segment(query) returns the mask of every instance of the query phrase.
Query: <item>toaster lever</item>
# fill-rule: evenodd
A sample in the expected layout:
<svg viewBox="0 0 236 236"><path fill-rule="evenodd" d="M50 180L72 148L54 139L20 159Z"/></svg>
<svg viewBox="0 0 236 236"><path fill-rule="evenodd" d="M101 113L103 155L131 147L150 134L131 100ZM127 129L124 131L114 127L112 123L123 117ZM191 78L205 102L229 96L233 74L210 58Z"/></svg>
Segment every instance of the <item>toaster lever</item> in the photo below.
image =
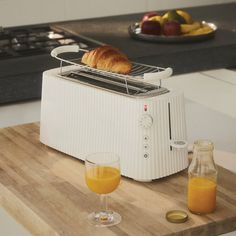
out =
<svg viewBox="0 0 236 236"><path fill-rule="evenodd" d="M79 52L80 49L78 45L69 45L65 46L62 46L55 48L51 51L51 56L57 58L58 55L62 53L69 52Z"/></svg>
<svg viewBox="0 0 236 236"><path fill-rule="evenodd" d="M188 144L186 140L171 140L170 142L170 146L177 149L181 149L186 148Z"/></svg>
<svg viewBox="0 0 236 236"><path fill-rule="evenodd" d="M158 82L163 79L165 79L171 76L173 72L172 68L168 67L167 69L166 67L163 71L148 73L144 73L144 81L152 83Z"/></svg>

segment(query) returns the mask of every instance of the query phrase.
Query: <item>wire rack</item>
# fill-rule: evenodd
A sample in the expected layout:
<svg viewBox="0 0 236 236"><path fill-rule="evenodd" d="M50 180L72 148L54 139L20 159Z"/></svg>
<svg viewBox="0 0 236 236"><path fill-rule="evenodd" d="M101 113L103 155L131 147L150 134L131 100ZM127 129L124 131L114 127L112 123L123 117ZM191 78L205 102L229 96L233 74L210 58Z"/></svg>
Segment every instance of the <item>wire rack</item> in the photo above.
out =
<svg viewBox="0 0 236 236"><path fill-rule="evenodd" d="M132 62L132 68L131 72L127 75L120 74L89 67L81 62L81 56L76 58L68 59L66 59L61 56L59 57L58 55L63 53L74 52L83 52L81 53L87 52L87 50L81 49L76 45L71 45L67 46L63 46L56 48L51 52L51 56L59 60L60 60L60 74L64 73L63 72L63 62L67 63L68 64L77 66L77 69L83 71L92 72L99 75L107 76L111 78L130 79L138 79L136 78L144 79L145 82L155 81L159 81L161 87L161 79L164 79L169 77L172 73L172 69L170 68L165 68L154 66L144 64L135 62Z"/></svg>

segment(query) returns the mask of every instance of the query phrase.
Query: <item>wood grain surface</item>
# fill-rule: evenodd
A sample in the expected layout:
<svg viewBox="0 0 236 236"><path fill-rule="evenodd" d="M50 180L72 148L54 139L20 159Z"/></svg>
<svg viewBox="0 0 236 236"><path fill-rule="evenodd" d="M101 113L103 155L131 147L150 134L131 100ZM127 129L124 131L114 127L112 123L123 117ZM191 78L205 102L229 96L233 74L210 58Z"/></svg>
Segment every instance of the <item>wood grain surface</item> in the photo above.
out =
<svg viewBox="0 0 236 236"><path fill-rule="evenodd" d="M0 203L15 219L26 227L33 235L44 236L62 236L94 235L113 236L117 235L132 236L167 235L206 236L217 235L236 230L236 175L224 169L219 167L219 179L217 197L217 208L214 213L203 216L194 215L189 212L186 206L187 180L187 172L183 171L174 175L148 183L140 183L123 177L119 188L111 194L109 204L110 208L120 213L122 217L122 221L119 225L108 228L96 228L89 224L86 218L89 213L98 208L99 204L98 197L87 188L84 179L84 166L83 162L45 146L39 142L39 124L27 124L24 125L1 129L0 134ZM174 209L181 209L187 211L189 215L189 220L182 224L175 224L167 222L165 218L165 212Z"/></svg>

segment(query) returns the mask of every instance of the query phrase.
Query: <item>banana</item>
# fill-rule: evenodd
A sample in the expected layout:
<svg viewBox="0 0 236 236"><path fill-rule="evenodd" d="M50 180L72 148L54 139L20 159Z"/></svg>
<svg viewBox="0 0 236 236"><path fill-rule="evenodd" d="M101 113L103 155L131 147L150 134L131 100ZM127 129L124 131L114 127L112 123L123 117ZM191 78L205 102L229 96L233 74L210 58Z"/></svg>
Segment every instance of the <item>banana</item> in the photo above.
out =
<svg viewBox="0 0 236 236"><path fill-rule="evenodd" d="M181 33L184 34L186 34L194 30L196 30L200 28L201 27L201 23L197 21L196 21L194 22L192 23L194 24L182 24L180 25L181 29Z"/></svg>
<svg viewBox="0 0 236 236"><path fill-rule="evenodd" d="M192 24L193 22L193 20L190 14L187 12L183 10L177 10L177 13L183 17L185 20L187 25L188 24Z"/></svg>
<svg viewBox="0 0 236 236"><path fill-rule="evenodd" d="M202 27L197 29L190 32L184 35L198 35L207 34L213 31L213 29L207 25L205 25Z"/></svg>
<svg viewBox="0 0 236 236"><path fill-rule="evenodd" d="M147 20L153 21L156 21L161 22L162 18L162 17L158 15L156 16L151 17Z"/></svg>

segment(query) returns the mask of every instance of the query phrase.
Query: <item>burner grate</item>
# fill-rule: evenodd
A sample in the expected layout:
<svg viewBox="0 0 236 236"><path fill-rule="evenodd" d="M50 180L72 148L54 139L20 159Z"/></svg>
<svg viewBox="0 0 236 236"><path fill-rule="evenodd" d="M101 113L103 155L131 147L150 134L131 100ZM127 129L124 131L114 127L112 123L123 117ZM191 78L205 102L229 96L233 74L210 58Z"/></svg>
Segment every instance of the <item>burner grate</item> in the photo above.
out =
<svg viewBox="0 0 236 236"><path fill-rule="evenodd" d="M10 28L0 31L0 60L11 57L17 57L34 55L41 54L48 54L55 48L59 46L68 45L73 45L75 44L82 45L82 48L89 49L89 44L79 37L73 35L66 32L57 32L53 30L48 26L43 27L37 26L39 27L14 28L12 29Z"/></svg>

